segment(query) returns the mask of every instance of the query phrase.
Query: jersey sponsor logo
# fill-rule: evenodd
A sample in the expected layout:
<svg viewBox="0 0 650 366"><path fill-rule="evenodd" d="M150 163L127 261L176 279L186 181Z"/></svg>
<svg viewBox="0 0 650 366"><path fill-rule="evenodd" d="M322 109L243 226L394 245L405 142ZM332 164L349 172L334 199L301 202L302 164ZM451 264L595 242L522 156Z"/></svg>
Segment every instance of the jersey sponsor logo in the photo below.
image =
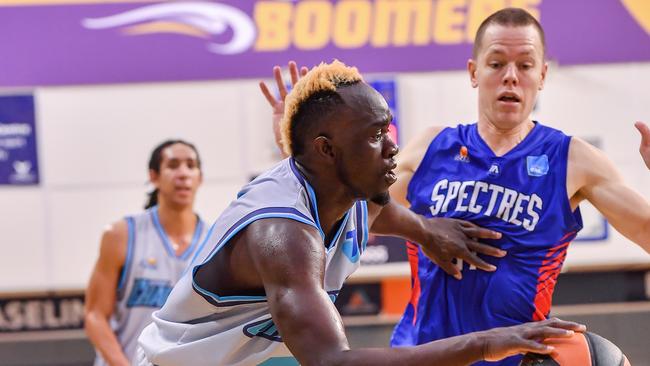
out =
<svg viewBox="0 0 650 366"><path fill-rule="evenodd" d="M345 240L342 244L342 251L345 256L351 261L349 262L355 263L359 261L360 253L356 232L356 230L351 230L346 233Z"/></svg>
<svg viewBox="0 0 650 366"><path fill-rule="evenodd" d="M455 161L461 161L459 162L469 163L470 159L469 160L468 150L466 146L461 146L459 152L454 158Z"/></svg>
<svg viewBox="0 0 650 366"><path fill-rule="evenodd" d="M539 156L527 156L527 171L529 176L533 176L538 177L543 176L547 174L549 169L549 163L547 155L544 154Z"/></svg>
<svg viewBox="0 0 650 366"><path fill-rule="evenodd" d="M501 171L500 166L496 163L492 163L488 171L488 175L492 176L493 177L497 177L499 176Z"/></svg>
<svg viewBox="0 0 650 366"><path fill-rule="evenodd" d="M277 328L273 322L271 318L258 321L254 322L247 325L243 327L243 333L247 336L251 338L256 337L261 337L273 341L278 342L282 342L282 339Z"/></svg>
<svg viewBox="0 0 650 366"><path fill-rule="evenodd" d="M145 278L136 278L134 282L133 287L127 301L126 306L130 308L133 307L151 307L160 308L165 302L172 289L171 285L168 281L147 279Z"/></svg>
<svg viewBox="0 0 650 366"><path fill-rule="evenodd" d="M140 262L140 267L147 269L156 269L157 267L157 262L156 258L152 257L144 259L143 258Z"/></svg>
<svg viewBox="0 0 650 366"><path fill-rule="evenodd" d="M451 181L444 179L437 182L432 189L430 212L434 216L452 211L457 212L468 212L498 218L505 222L522 227L529 232L534 230L542 214L543 202L542 198L535 194L529 195L499 185L478 181Z"/></svg>

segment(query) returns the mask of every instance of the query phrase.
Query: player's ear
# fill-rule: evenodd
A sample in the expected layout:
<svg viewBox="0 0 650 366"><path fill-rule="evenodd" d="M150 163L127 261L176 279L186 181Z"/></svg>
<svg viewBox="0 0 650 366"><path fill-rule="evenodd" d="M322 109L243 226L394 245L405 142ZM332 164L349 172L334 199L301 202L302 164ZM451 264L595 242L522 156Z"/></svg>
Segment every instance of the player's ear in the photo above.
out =
<svg viewBox="0 0 650 366"><path fill-rule="evenodd" d="M149 180L153 186L154 185L157 189L158 185L159 173L152 169L149 169Z"/></svg>
<svg viewBox="0 0 650 366"><path fill-rule="evenodd" d="M327 136L320 135L313 140L313 146L317 156L322 160L330 162L334 162L336 153L335 152L331 141Z"/></svg>
<svg viewBox="0 0 650 366"><path fill-rule="evenodd" d="M476 61L473 59L469 59L467 62L467 69L470 77L471 85L474 88L478 87L478 82L476 77L477 65Z"/></svg>
<svg viewBox="0 0 650 366"><path fill-rule="evenodd" d="M544 62L542 67L540 84L538 88L538 90L543 90L545 82L545 78L548 70L548 63L546 62Z"/></svg>

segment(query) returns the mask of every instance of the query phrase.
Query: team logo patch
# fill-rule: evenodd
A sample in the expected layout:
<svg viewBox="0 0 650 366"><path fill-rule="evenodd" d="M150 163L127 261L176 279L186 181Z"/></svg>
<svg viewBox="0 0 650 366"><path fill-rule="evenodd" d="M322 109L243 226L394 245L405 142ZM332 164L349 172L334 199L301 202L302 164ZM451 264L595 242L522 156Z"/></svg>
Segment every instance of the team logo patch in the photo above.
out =
<svg viewBox="0 0 650 366"><path fill-rule="evenodd" d="M361 252L359 249L359 246L356 234L356 230L351 230L346 233L345 240L342 244L342 252L348 259L351 263L355 263L359 261L359 259Z"/></svg>
<svg viewBox="0 0 650 366"><path fill-rule="evenodd" d="M282 342L282 339L272 319L266 319L254 322L247 325L242 329L245 335L251 338L256 337L261 337L273 341L278 342Z"/></svg>
<svg viewBox="0 0 650 366"><path fill-rule="evenodd" d="M543 176L547 174L549 169L549 163L547 155L544 154L539 156L527 156L527 172L529 176L534 176L538 177Z"/></svg>
<svg viewBox="0 0 650 366"><path fill-rule="evenodd" d="M459 152L454 158L455 161L461 161L459 162L469 163L469 161L468 148L465 146L461 146Z"/></svg>
<svg viewBox="0 0 650 366"><path fill-rule="evenodd" d="M140 262L140 266L144 268L152 269L156 269L157 267L157 262L156 258L152 257L150 257L146 259L142 259Z"/></svg>
<svg viewBox="0 0 650 366"><path fill-rule="evenodd" d="M500 164L494 163L493 162L488 171L488 175L494 177L496 177L500 175L501 169L499 165Z"/></svg>

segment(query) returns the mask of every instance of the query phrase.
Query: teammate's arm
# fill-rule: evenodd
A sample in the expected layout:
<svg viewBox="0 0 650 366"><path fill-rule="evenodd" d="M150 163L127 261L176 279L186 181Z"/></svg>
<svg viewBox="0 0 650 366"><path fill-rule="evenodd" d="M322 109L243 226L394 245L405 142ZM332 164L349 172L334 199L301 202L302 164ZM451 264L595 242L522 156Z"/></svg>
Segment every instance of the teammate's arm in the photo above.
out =
<svg viewBox="0 0 650 366"><path fill-rule="evenodd" d="M114 224L104 232L101 240L99 257L96 263L86 291L84 325L88 338L104 359L109 365L130 365L130 361L125 355L114 333L109 324L109 319L114 310L116 299L116 292L120 271L126 260L128 230L127 223L123 220Z"/></svg>
<svg viewBox="0 0 650 366"><path fill-rule="evenodd" d="M483 359L496 360L513 354L531 351L548 353L552 350L536 341L551 336L567 336L571 334L563 329L584 330L584 326L555 319L509 328L501 328L442 340L414 347L362 349L350 350L342 321L332 301L323 287L326 255L324 244L319 234L313 227L284 219L266 219L250 224L241 243L245 243L254 268L262 280L272 318L288 348L302 365L421 365L425 364L448 365L466 365Z"/></svg>
<svg viewBox="0 0 650 366"><path fill-rule="evenodd" d="M607 219L615 229L650 253L650 203L642 196L627 185L624 181L620 173L611 160L600 150L580 139L573 137L570 146L568 164L568 188L572 206L576 207L581 200L585 199L592 203Z"/></svg>

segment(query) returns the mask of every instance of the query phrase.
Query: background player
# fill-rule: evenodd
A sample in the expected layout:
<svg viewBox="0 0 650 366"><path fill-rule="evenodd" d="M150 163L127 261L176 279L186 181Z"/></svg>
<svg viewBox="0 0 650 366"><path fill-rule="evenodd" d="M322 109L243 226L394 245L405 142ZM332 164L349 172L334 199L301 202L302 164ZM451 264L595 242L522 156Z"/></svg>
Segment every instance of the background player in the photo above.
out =
<svg viewBox="0 0 650 366"><path fill-rule="evenodd" d="M530 119L539 89L543 88L548 66L544 60L545 50L544 33L539 23L529 13L519 9L504 9L487 18L477 32L472 59L467 64L472 87L478 88L478 123L454 128L433 127L410 143L400 156L397 182L390 191L396 200L422 215L463 219L502 233L504 237L489 242L508 252L504 258L485 258L499 269L493 273L478 271L466 263L457 261L458 271L462 271L462 282L451 278L423 256L411 258L414 292L421 293L408 306L392 337L393 346L413 345L479 330L543 319L549 314L554 287L569 245L583 225L578 206L583 199L591 202L620 233L650 252L650 206L645 199L626 185L617 169L602 152L580 139L571 137ZM647 129L638 124L645 137L642 152L647 163L650 158ZM520 357L514 357L500 363L504 365L517 365Z"/></svg>
<svg viewBox="0 0 650 366"><path fill-rule="evenodd" d="M151 320L151 313L162 306L172 288L191 259L206 231L204 222L192 211L197 190L202 181L201 164L197 149L191 144L181 140L170 140L162 143L153 150L149 163L150 182L156 187L150 196L143 213L120 220L108 227L102 236L99 256L86 292L85 326L87 334L98 354L94 365L130 365L134 355L138 336L142 330Z"/></svg>
<svg viewBox="0 0 650 366"><path fill-rule="evenodd" d="M555 320L463 336L411 348L350 350L340 317L333 303L345 279L357 268L368 237L368 230L375 222L383 206L389 202L388 187L396 181L393 172L397 147L388 135L390 112L382 96L362 81L356 69L336 63L315 68L298 82L289 96L282 128L283 142L291 156L246 185L210 230L206 244L191 267L174 288L163 308L153 314L154 322L145 328L140 338L141 351L139 355L141 365L296 364L289 359L293 354L302 365L378 365L465 364L482 359L498 359L510 354L528 350L551 351L537 341L549 336L566 336L572 333L560 328L582 330L582 325ZM421 217L398 205L392 205L389 217L399 219L403 224L394 233L409 237L423 235L415 232L428 229Z"/></svg>

